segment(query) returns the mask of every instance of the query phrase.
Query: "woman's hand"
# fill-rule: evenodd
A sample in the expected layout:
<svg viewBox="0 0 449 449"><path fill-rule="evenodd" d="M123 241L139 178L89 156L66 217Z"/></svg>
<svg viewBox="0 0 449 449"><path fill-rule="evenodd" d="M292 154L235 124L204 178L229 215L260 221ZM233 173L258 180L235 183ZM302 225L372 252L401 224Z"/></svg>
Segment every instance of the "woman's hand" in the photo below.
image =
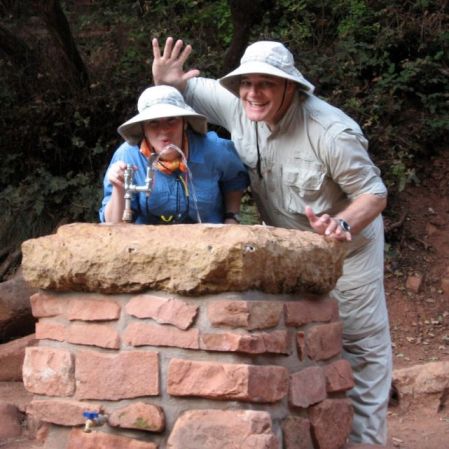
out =
<svg viewBox="0 0 449 449"><path fill-rule="evenodd" d="M182 92L185 88L188 80L199 75L199 70L193 69L185 72L183 66L192 51L192 47L188 45L182 50L184 43L179 38L173 46L174 39L168 36L162 56L157 38L153 38L152 42L153 52L153 60L152 69L154 84L159 85L163 84L173 86Z"/></svg>
<svg viewBox="0 0 449 449"><path fill-rule="evenodd" d="M112 186L120 190L124 190L124 172L127 166L127 164L123 161L118 161L111 165L108 171L108 179Z"/></svg>

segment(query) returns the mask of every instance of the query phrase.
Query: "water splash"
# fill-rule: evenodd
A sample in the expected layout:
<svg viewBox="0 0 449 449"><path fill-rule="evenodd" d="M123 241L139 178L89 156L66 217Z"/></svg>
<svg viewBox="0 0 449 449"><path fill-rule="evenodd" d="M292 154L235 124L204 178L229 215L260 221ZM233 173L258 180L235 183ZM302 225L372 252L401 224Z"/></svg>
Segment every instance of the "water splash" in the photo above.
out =
<svg viewBox="0 0 449 449"><path fill-rule="evenodd" d="M191 199L193 203L194 209L196 215L196 219L198 223L202 223L201 217L199 212L197 196L193 182L193 176L184 153L179 147L173 144L168 144L158 153L154 153L157 155L153 161L152 160L152 165L155 167L160 160L172 161L179 157L186 168L187 172L187 182L189 190L191 193Z"/></svg>

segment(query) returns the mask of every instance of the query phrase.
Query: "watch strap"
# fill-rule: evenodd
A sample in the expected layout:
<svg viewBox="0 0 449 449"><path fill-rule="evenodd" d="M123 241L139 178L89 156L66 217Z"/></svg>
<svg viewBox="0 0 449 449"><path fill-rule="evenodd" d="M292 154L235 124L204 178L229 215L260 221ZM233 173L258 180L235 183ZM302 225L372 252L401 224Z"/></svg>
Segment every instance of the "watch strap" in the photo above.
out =
<svg viewBox="0 0 449 449"><path fill-rule="evenodd" d="M238 213L230 212L225 212L224 216L224 220L229 219L233 219L238 223L240 223L240 217Z"/></svg>

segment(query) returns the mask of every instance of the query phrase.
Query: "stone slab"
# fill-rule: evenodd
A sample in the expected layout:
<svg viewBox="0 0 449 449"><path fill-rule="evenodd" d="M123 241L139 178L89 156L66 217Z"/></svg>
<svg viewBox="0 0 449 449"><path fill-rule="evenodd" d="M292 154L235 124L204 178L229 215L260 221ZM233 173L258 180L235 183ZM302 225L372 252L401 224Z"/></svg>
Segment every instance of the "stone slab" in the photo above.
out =
<svg viewBox="0 0 449 449"><path fill-rule="evenodd" d="M341 274L345 250L344 244L310 232L256 225L252 226L199 224L189 225L162 225L158 226L125 224L113 225L81 223L60 226L56 234L29 240L22 244L24 278L32 287L60 291L84 291L108 293L124 293L139 292L153 289L195 295L233 291L260 290L270 293L291 293L305 291L323 293L331 291Z"/></svg>

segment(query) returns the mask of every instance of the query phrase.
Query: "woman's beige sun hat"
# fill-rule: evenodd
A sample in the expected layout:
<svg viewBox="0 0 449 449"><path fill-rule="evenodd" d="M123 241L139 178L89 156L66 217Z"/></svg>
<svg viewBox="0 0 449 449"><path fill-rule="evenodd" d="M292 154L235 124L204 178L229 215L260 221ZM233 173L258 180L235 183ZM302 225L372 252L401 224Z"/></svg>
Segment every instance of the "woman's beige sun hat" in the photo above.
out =
<svg viewBox="0 0 449 449"><path fill-rule="evenodd" d="M206 117L195 112L191 107L186 104L182 95L178 90L170 86L165 86L161 85L148 88L141 94L138 100L137 108L139 113L135 116L118 127L117 131L129 144L134 145L139 144L143 137L143 123L150 120L172 117L184 117L194 131L204 135L207 131L207 121Z"/></svg>
<svg viewBox="0 0 449 449"><path fill-rule="evenodd" d="M314 90L314 85L309 82L294 65L294 59L292 54L282 43L271 41L259 41L247 47L246 51L241 59L239 67L219 80L220 84L237 96L239 96L239 89L240 79L242 75L255 74L264 74L274 76L293 81L299 85L300 90L311 94Z"/></svg>

